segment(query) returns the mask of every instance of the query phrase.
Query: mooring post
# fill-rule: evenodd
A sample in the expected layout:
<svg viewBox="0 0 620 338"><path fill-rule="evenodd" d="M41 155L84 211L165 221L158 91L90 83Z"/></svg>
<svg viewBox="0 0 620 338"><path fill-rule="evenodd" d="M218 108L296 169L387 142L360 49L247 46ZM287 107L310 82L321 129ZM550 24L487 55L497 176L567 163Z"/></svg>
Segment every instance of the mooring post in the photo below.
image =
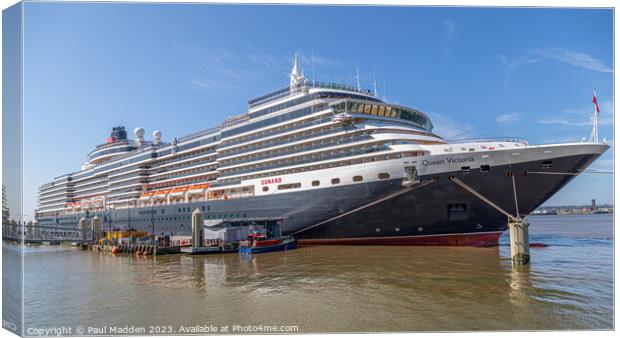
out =
<svg viewBox="0 0 620 338"><path fill-rule="evenodd" d="M511 251L511 255L513 266L526 265L530 262L528 225L519 215L519 210L517 201L516 186L513 173L509 173L512 180L513 190L515 201L515 206L516 216L514 216L509 213L457 178L452 175L449 179L487 204L506 216L508 219L509 232Z"/></svg>
<svg viewBox="0 0 620 338"><path fill-rule="evenodd" d="M93 240L98 242L101 238L101 233L102 219L97 216L96 216L92 218L91 223L91 229Z"/></svg>
<svg viewBox="0 0 620 338"><path fill-rule="evenodd" d="M84 217L82 217L79 221L79 229L81 233L82 240L85 241L87 240L86 236L88 227L88 223L87 225L88 220Z"/></svg>
<svg viewBox="0 0 620 338"><path fill-rule="evenodd" d="M509 228L509 235L511 255L513 265L529 265L530 260L529 243L529 234L528 230L529 224L520 218L510 218L508 222Z"/></svg>
<svg viewBox="0 0 620 338"><path fill-rule="evenodd" d="M203 232L204 222L203 215L200 209L196 208L192 215L192 247L197 248L202 246Z"/></svg>

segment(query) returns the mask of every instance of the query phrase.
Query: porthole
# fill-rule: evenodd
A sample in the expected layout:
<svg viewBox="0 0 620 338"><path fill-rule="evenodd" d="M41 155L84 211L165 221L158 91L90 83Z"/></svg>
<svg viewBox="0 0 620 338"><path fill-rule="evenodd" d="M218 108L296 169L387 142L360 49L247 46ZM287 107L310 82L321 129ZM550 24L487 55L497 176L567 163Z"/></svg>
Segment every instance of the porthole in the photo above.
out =
<svg viewBox="0 0 620 338"><path fill-rule="evenodd" d="M399 232L400 230L399 226L398 228L397 226L395 229L396 232Z"/></svg>
<svg viewBox="0 0 620 338"><path fill-rule="evenodd" d="M376 228L375 231L378 233L381 231L380 228Z"/></svg>
<svg viewBox="0 0 620 338"><path fill-rule="evenodd" d="M420 226L420 227L417 228L419 232L423 231L424 229L424 228Z"/></svg>
<svg viewBox="0 0 620 338"><path fill-rule="evenodd" d="M338 178L333 178L331 181L332 184L338 184L340 183L340 179Z"/></svg>
<svg viewBox="0 0 620 338"><path fill-rule="evenodd" d="M379 173L378 176L379 179L382 180L389 179L390 177L389 173Z"/></svg>
<svg viewBox="0 0 620 338"><path fill-rule="evenodd" d="M361 175L357 175L353 177L353 181L355 182L359 182L363 180L363 177Z"/></svg>
<svg viewBox="0 0 620 338"><path fill-rule="evenodd" d="M270 189L269 188L268 186L264 186L263 188L262 186L262 191L265 192L266 192Z"/></svg>
<svg viewBox="0 0 620 338"><path fill-rule="evenodd" d="M312 186L318 186L320 185L320 181L319 180L315 180L313 181L312 182Z"/></svg>

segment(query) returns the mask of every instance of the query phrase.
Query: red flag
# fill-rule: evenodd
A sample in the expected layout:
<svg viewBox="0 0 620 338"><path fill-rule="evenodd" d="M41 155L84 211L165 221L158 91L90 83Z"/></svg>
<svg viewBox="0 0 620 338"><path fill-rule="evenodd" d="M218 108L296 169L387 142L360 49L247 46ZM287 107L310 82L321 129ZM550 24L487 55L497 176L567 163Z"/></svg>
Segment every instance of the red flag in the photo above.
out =
<svg viewBox="0 0 620 338"><path fill-rule="evenodd" d="M593 93L593 97L592 101L595 106L597 114L599 111L600 113L599 107L597 102L596 93L596 92Z"/></svg>

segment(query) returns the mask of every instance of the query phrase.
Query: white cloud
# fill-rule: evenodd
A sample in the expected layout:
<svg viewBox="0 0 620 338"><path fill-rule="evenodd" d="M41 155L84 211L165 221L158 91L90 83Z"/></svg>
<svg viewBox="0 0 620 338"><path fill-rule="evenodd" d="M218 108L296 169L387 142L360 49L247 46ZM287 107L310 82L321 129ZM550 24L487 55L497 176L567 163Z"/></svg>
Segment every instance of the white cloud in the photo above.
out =
<svg viewBox="0 0 620 338"><path fill-rule="evenodd" d="M516 122L520 120L523 115L524 114L518 113L507 113L509 114L505 114L498 116L495 121L501 124L508 125Z"/></svg>
<svg viewBox="0 0 620 338"><path fill-rule="evenodd" d="M575 66L603 73L613 73L612 69L608 67L601 61L587 54L554 47L549 47L545 48L540 48L531 50L532 53Z"/></svg>
<svg viewBox="0 0 620 338"><path fill-rule="evenodd" d="M308 56L304 54L300 54L301 62L302 66L310 67L314 64L316 66L340 66L344 64L341 61L316 54L317 53L312 53ZM292 63L292 58L291 61Z"/></svg>
<svg viewBox="0 0 620 338"><path fill-rule="evenodd" d="M293 61L293 52L282 54L274 54L261 51L251 47L244 50L216 50L204 47L187 45L178 41L173 45L188 57L188 62L193 63L196 70L189 78L189 83L195 86L212 90L239 90L247 86L249 81L261 81L265 78L272 78L276 75L282 78L282 84L287 83L290 69ZM312 65L316 67L330 67L334 68L341 67L348 63L321 55L312 51L309 56L300 52L301 63L307 78L312 77ZM321 69L315 69L316 74Z"/></svg>
<svg viewBox="0 0 620 338"><path fill-rule="evenodd" d="M536 120L537 123L550 125L555 124L571 126L582 126L591 124L591 122L579 121L572 121L567 119L561 118L549 117L551 118L544 118Z"/></svg>
<svg viewBox="0 0 620 338"><path fill-rule="evenodd" d="M446 30L444 38L443 50L443 54L444 58L449 56L451 51L450 46L452 40L456 30L456 26L454 22L450 20L446 20L441 23L446 27Z"/></svg>
<svg viewBox="0 0 620 338"><path fill-rule="evenodd" d="M447 140L453 140L473 138L475 135L475 127L467 123L460 121L454 119L448 116L439 113L435 113L427 112L427 113L433 122L434 128L433 132L439 136Z"/></svg>
<svg viewBox="0 0 620 338"><path fill-rule="evenodd" d="M505 65L506 69L505 70L504 84L504 88L507 88L510 77L521 67L524 65L537 63L539 59L533 58L528 54L525 54L515 58L510 58L503 54L500 54L499 57L501 63Z"/></svg>
<svg viewBox="0 0 620 338"><path fill-rule="evenodd" d="M568 108L564 110L564 114L551 116L536 120L537 123L550 125L583 126L592 125L593 105L589 104L578 108ZM600 110L599 117L599 125L612 125L614 122L614 114L613 103L610 101L603 101L599 103Z"/></svg>
<svg viewBox="0 0 620 338"><path fill-rule="evenodd" d="M202 79L191 79L190 83L198 87L203 88L209 90L227 90L240 89L240 87L227 82L211 80L204 78Z"/></svg>

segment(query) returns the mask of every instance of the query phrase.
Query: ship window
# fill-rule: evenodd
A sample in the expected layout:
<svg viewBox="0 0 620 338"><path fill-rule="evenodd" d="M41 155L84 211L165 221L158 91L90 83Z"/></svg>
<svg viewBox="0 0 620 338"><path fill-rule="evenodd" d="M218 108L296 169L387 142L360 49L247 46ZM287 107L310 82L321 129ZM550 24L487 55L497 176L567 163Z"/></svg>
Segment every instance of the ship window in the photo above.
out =
<svg viewBox="0 0 620 338"><path fill-rule="evenodd" d="M397 112L396 110L391 108L392 107L387 107L387 113L388 111L391 115L391 117L397 117Z"/></svg>
<svg viewBox="0 0 620 338"><path fill-rule="evenodd" d="M377 115L378 111L378 106L376 105L372 105L371 108L372 109L371 112L372 115Z"/></svg>
<svg viewBox="0 0 620 338"><path fill-rule="evenodd" d="M263 188L262 186L262 191L265 192L266 192L270 189L269 188L268 186L264 186Z"/></svg>
<svg viewBox="0 0 620 338"><path fill-rule="evenodd" d="M387 115L385 113L385 106L381 105L383 106L379 106L378 116L379 114L379 116L383 116Z"/></svg>
<svg viewBox="0 0 620 338"><path fill-rule="evenodd" d="M313 181L312 182L312 186L318 186L320 185L320 181L319 180L315 180Z"/></svg>
<svg viewBox="0 0 620 338"><path fill-rule="evenodd" d="M367 104L364 104L364 113L366 114L370 114L371 109L371 105Z"/></svg>
<svg viewBox="0 0 620 338"><path fill-rule="evenodd" d="M353 178L354 183L355 182L359 182L363 180L363 177L359 175L355 176Z"/></svg>
<svg viewBox="0 0 620 338"><path fill-rule="evenodd" d="M480 167L480 171L483 172L489 172L490 170L490 165L486 164L488 165L481 165Z"/></svg>
<svg viewBox="0 0 620 338"><path fill-rule="evenodd" d="M340 183L340 179L338 178L333 178L331 181L332 184L338 184Z"/></svg>
<svg viewBox="0 0 620 338"><path fill-rule="evenodd" d="M364 105L362 104L358 104L357 107L356 111L358 112L356 113L363 113L364 107Z"/></svg>
<svg viewBox="0 0 620 338"><path fill-rule="evenodd" d="M289 184L283 184L278 186L278 190L284 190L300 188L301 187L301 183L293 183Z"/></svg>
<svg viewBox="0 0 620 338"><path fill-rule="evenodd" d="M382 180L387 179L391 178L390 177L389 173L380 173L379 175L378 173L378 178Z"/></svg>
<svg viewBox="0 0 620 338"><path fill-rule="evenodd" d="M471 167L467 166L463 166L465 167L461 167L461 172L464 173L470 173L471 169Z"/></svg>
<svg viewBox="0 0 620 338"><path fill-rule="evenodd" d="M552 168L552 161L548 161L550 160L546 161L543 161L541 165L541 166L543 169L547 169Z"/></svg>

